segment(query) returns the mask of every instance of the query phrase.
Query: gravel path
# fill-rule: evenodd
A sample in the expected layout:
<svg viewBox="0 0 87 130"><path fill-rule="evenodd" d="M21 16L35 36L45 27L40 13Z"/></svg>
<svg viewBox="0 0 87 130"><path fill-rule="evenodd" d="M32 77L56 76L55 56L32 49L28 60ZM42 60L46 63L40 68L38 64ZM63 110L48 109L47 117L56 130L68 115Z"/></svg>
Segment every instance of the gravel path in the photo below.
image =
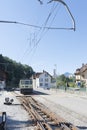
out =
<svg viewBox="0 0 87 130"><path fill-rule="evenodd" d="M87 96L85 95L72 94L58 91L58 92L40 89L39 90L40 92L47 93L47 95L41 94L43 95L37 96L36 95L35 99L46 105L48 108L49 109L52 111L53 111L58 115L59 115L69 122L73 124L82 130L87 130Z"/></svg>

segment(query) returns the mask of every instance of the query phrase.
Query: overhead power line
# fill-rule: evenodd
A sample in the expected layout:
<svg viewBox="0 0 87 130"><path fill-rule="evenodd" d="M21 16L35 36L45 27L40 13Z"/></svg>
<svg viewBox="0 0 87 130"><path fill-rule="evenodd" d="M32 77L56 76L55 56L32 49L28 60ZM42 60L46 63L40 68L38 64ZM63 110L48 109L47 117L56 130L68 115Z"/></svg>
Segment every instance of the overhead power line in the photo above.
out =
<svg viewBox="0 0 87 130"><path fill-rule="evenodd" d="M40 28L38 29L42 28L42 27L35 25L28 24L19 22L13 21L8 21L0 20L0 23L8 23L12 24L10 23L17 24L28 26L36 28Z"/></svg>
<svg viewBox="0 0 87 130"><path fill-rule="evenodd" d="M56 30L61 29L70 30L74 30L72 29L76 30L73 28L69 28L57 27L48 27L44 26L46 27L43 26L43 27L35 25L23 23L14 21L8 21L0 20L0 23L4 23L13 24L18 24L26 26L28 26L40 29L44 28L45 29L49 29Z"/></svg>

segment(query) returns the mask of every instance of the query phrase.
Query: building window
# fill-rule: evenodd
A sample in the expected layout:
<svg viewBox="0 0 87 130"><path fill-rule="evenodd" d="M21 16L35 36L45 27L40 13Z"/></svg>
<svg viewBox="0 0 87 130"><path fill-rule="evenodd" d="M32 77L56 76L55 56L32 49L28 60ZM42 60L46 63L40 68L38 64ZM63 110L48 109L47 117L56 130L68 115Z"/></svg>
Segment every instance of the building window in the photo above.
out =
<svg viewBox="0 0 87 130"><path fill-rule="evenodd" d="M42 82L43 82L43 78L40 78L39 81Z"/></svg>
<svg viewBox="0 0 87 130"><path fill-rule="evenodd" d="M45 73L45 77L48 77L48 75L49 74Z"/></svg>
<svg viewBox="0 0 87 130"><path fill-rule="evenodd" d="M86 76L82 75L83 78L86 78L84 77Z"/></svg>
<svg viewBox="0 0 87 130"><path fill-rule="evenodd" d="M40 83L40 86L43 86L43 83Z"/></svg>
<svg viewBox="0 0 87 130"><path fill-rule="evenodd" d="M45 86L48 87L48 85L49 84L45 83Z"/></svg>
<svg viewBox="0 0 87 130"><path fill-rule="evenodd" d="M45 80L45 82L48 82L49 81L47 77Z"/></svg>

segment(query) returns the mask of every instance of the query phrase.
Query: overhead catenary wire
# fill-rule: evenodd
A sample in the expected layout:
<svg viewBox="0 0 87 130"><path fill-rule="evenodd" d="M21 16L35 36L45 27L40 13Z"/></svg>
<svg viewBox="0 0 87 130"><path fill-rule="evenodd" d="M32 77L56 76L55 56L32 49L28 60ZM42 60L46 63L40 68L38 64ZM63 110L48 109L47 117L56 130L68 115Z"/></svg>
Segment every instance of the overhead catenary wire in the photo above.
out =
<svg viewBox="0 0 87 130"><path fill-rule="evenodd" d="M62 0L51 0L48 2L46 3L50 3L54 1L55 3L55 1L58 2L62 3L64 5L68 12L71 17L73 23L73 27L71 28L62 28L64 27L61 28L56 27L58 28L55 27L50 27L52 28L46 27L44 28L49 29L61 29L70 30L74 30L75 32L76 28L75 20L67 4ZM39 2L43 4L44 3L40 0L38 0ZM49 20L50 15L50 13L48 18Z"/></svg>
<svg viewBox="0 0 87 130"><path fill-rule="evenodd" d="M48 15L47 19L45 20L44 27L46 27L47 23L54 11L56 7L54 7L54 4L56 3L54 3L52 8L49 14Z"/></svg>
<svg viewBox="0 0 87 130"><path fill-rule="evenodd" d="M46 36L47 31L51 29L54 30L58 29L69 30L74 30L74 32L76 27L75 26L75 22L74 18L71 13L69 9L69 8L66 3L61 0L57 0L60 2L65 6L68 11L68 12L70 15L72 19L73 23L73 27L69 28L67 28L61 27L63 28L59 27L61 28L55 27L51 27L52 23L53 22L57 14L57 11L55 15L55 16L54 16L52 21L51 22L50 26L48 27L47 28L47 24L52 14L57 6L54 6L56 7L52 9L49 14L46 20L45 21L44 26L43 24L42 29L41 27L39 31L40 35L40 36L34 47L31 49L31 51L36 48L37 48L37 46L43 37L45 34ZM58 1L56 0L52 0L47 3L49 3L53 1ZM37 0L40 2L43 2L41 1ZM40 34L40 32L41 32L41 33ZM35 52L35 51L34 50L34 52Z"/></svg>
<svg viewBox="0 0 87 130"><path fill-rule="evenodd" d="M39 30L40 36L38 40L35 45L36 47L38 45L41 40L44 36L45 34L46 36L47 31L51 28L49 27L51 26L47 27L46 26L51 16L55 9L53 4L53 8L52 6L50 13L49 12L48 16L45 21L43 25L42 24L42 29ZM40 31L41 31L41 32L40 33Z"/></svg>
<svg viewBox="0 0 87 130"><path fill-rule="evenodd" d="M29 52L29 55L32 51L34 47L35 46L31 46L34 41L35 43L35 33L33 33L34 37L32 40L32 36L31 38L32 34L30 34L30 39L27 40L29 40L29 44L25 51L24 51L23 55L20 59L20 61L23 60L24 56L28 54ZM30 49L29 47L30 45Z"/></svg>
<svg viewBox="0 0 87 130"><path fill-rule="evenodd" d="M55 7L52 7L52 8L49 14L48 14L48 16L45 21L44 24L41 27L39 31L39 34L36 34L37 37L39 35L39 39L36 41L36 44L31 48L31 50L29 51L30 54L32 52L33 49L36 49L39 43L42 39L44 37L44 35L46 35L47 32L48 32L48 30L52 29L52 30L55 30L55 29L73 30L73 27L72 28L64 28L62 27L62 28L58 28L58 27L51 27L53 21L54 21L55 17L57 15L57 11L54 17L53 17L53 20L51 22L49 26L49 27L47 27L47 24L50 19L51 15L52 15L58 4ZM35 53L35 50L34 53ZM54 5L53 6L54 6Z"/></svg>
<svg viewBox="0 0 87 130"><path fill-rule="evenodd" d="M0 23L7 23L18 24L32 27L42 29L42 28L47 29L53 29L51 30L55 29L53 30L61 29L70 30L74 30L75 32L76 27L74 18L67 4L62 0L51 0L47 3L50 3L54 1L56 1L62 3L66 8L72 19L73 25L73 27L72 28L58 27L47 27L46 25L52 13L52 11L50 12L45 22L44 27L30 24L20 22L14 21L10 21L0 20ZM41 3L44 3L40 0L37 0Z"/></svg>
<svg viewBox="0 0 87 130"><path fill-rule="evenodd" d="M7 23L12 24L10 23L14 24L18 24L28 26L36 28L40 28L39 29L42 27L36 25L28 24L15 21L10 21L0 20L0 23Z"/></svg>
<svg viewBox="0 0 87 130"><path fill-rule="evenodd" d="M50 3L54 1L56 1L62 3L66 8L68 12L71 17L73 23L73 27L70 29L73 29L75 32L76 28L75 20L67 4L62 0L52 0L47 3Z"/></svg>
<svg viewBox="0 0 87 130"><path fill-rule="evenodd" d="M72 27L72 28L59 27L51 27L43 26L45 27L34 25L28 24L15 21L10 21L0 20L0 23L7 23L14 24L18 24L26 26L28 26L40 29L45 28L43 29L56 30L61 29L70 30L74 30L72 29L76 30Z"/></svg>
<svg viewBox="0 0 87 130"><path fill-rule="evenodd" d="M69 8L64 1L60 0L52 0L47 3L50 3L54 1L60 2L65 6L69 13L73 21L73 27L72 28L58 27L52 27L51 25L53 21L51 23L48 27L47 24L50 19L50 18L54 11L56 7L51 10L46 20L45 19L45 23L41 26L34 25L27 23L29 24L15 21L8 21L0 20L0 23L8 23L9 25L9 23L13 24L17 24L31 27L38 29L39 29L39 37L35 44L31 49L30 52L32 52L32 50L36 48L39 43L44 36L44 34L45 36L49 29L50 30L56 30L60 29L65 30L74 30L75 32L75 22L74 18L71 13L69 9ZM44 3L40 0L37 0L41 3L40 4ZM28 53L28 48L26 52L25 50L25 55L27 51ZM54 21L54 18L53 19Z"/></svg>
<svg viewBox="0 0 87 130"><path fill-rule="evenodd" d="M34 47L32 48L36 47L41 40L44 35L45 33L46 35L45 29L48 29L46 31L51 27L46 27L46 26L48 22L49 18L53 12L54 9L53 6L49 14L48 15L48 16L45 21L43 25L42 24L42 29L41 27L39 31L36 36L36 38L39 34L39 38L36 43Z"/></svg>
<svg viewBox="0 0 87 130"><path fill-rule="evenodd" d="M37 41L36 41L36 38L35 39L36 42L35 43L34 46L29 50L29 52L28 52L28 49L25 52L26 52L24 55L25 55L26 53L29 53L30 54L33 51L33 55L34 55L35 51L39 43L46 34L48 31L49 30L50 26L48 28L45 28L49 20L49 19L54 11L56 7L54 7L55 3L53 5L43 25L42 25L42 28L40 28L39 32L37 32L37 34L35 35L35 37L38 37L39 36L39 38L37 39ZM33 40L32 41L33 42ZM34 50L34 51L33 50ZM24 56L23 57L24 57Z"/></svg>
<svg viewBox="0 0 87 130"><path fill-rule="evenodd" d="M38 45L38 44L41 40L44 35L46 34L49 29L62 29L73 30L73 28L61 28L51 27L52 23L54 20L57 13L57 11L54 17L53 18L53 19L50 24L48 28L47 25L47 24L50 19L51 16L58 5L58 3L54 8L54 4L53 7L51 9L50 13L48 15L47 19L46 19L42 29L42 32L38 41L37 41L35 46ZM39 32L41 30L40 28ZM47 30L46 31L46 29L47 29Z"/></svg>

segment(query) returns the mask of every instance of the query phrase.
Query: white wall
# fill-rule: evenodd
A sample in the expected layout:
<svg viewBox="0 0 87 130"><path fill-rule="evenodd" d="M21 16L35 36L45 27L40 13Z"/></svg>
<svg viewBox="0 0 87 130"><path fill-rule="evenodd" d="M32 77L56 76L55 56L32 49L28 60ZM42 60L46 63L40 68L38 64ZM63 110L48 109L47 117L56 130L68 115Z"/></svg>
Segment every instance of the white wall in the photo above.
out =
<svg viewBox="0 0 87 130"><path fill-rule="evenodd" d="M51 87L51 76L46 73L44 73L40 75L39 79L38 83L39 81L39 86L44 88L47 87Z"/></svg>

